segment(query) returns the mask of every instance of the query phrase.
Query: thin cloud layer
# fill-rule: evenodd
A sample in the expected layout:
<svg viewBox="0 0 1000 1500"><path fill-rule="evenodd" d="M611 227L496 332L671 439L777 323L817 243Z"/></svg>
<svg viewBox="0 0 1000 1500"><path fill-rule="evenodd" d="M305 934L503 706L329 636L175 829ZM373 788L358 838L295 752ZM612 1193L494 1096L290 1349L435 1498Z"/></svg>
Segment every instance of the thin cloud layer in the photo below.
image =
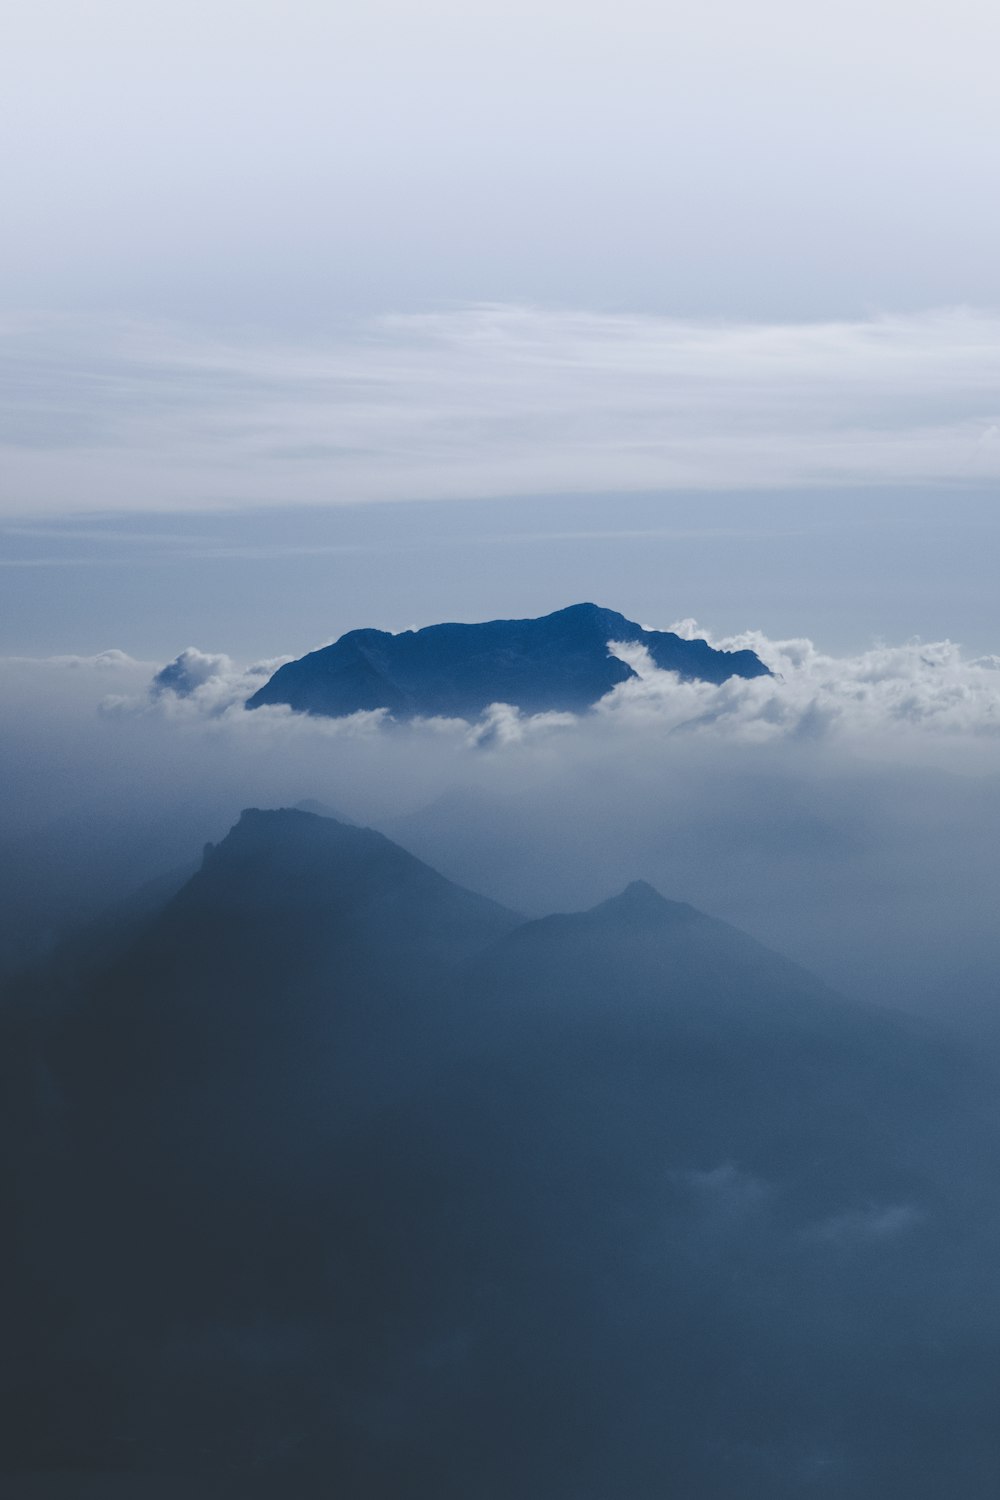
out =
<svg viewBox="0 0 1000 1500"><path fill-rule="evenodd" d="M489 305L431 314L384 317L347 328L339 339L298 345L248 338L225 341L171 326L50 317L13 320L5 329L6 361L16 373L3 431L7 515L172 509L584 492L950 482L983 483L1000 477L1000 315L962 308L845 322L764 324Z"/></svg>

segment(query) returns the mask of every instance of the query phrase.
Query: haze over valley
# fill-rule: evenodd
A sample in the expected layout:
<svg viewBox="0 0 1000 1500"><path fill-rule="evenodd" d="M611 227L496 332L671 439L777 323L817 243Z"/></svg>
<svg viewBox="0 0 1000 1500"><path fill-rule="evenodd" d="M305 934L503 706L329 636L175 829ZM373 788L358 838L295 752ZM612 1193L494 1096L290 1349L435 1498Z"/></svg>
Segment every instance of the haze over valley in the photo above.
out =
<svg viewBox="0 0 1000 1500"><path fill-rule="evenodd" d="M637 881L589 911L532 920L455 885L382 835L313 811L247 811L193 873L97 926L9 988L4 1011L5 1174L22 1226L5 1277L7 1309L5 1463L16 1492L56 1496L116 1485L141 1493L328 1494L331 1474L365 1494L503 1494L540 1482L555 1496L601 1496L613 1483L650 1498L680 1480L692 1496L730 1495L750 1479L777 1495L902 1492L931 1497L958 1472L968 1495L983 1494L997 1459L995 1429L979 1417L980 1391L992 1381L992 1164L998 1144L994 1072L944 1027L846 999L746 935Z"/></svg>

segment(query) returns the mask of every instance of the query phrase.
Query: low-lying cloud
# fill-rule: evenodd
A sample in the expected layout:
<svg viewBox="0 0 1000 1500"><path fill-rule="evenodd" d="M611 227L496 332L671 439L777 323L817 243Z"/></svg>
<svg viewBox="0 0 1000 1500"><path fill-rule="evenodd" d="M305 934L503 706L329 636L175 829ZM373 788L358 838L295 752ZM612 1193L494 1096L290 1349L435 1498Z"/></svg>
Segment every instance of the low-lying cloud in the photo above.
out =
<svg viewBox="0 0 1000 1500"><path fill-rule="evenodd" d="M223 654L188 648L169 664L136 661L120 652L0 662L8 729L0 748L8 926L55 933L76 909L94 911L169 869L197 859L205 841L221 838L244 806L293 805L313 798L355 821L380 828L449 876L529 914L589 906L638 879L738 925L851 992L897 1004L932 1003L936 991L961 1010L965 992L995 971L1000 776L995 768L1000 676L995 660L969 660L951 643L878 646L849 658L827 655L809 641L773 641L753 635L718 644L754 646L776 676L713 686L654 672L620 687L587 715L524 715L514 705L494 705L475 723L438 719L397 726L380 711L332 721L273 707L248 712L242 704L277 663L242 666ZM49 908L55 887L62 891L55 920Z"/></svg>
<svg viewBox="0 0 1000 1500"><path fill-rule="evenodd" d="M515 704L495 703L473 725L461 720L416 720L411 733L454 738L469 746L499 748L575 728L628 727L763 743L792 738L851 738L871 749L888 741L907 753L945 738L974 740L1000 734L1000 656L969 657L952 641L879 644L855 655L837 656L823 652L808 638L773 640L756 630L717 639L688 618L669 627L683 637L708 639L721 650L753 649L769 667L773 676L747 680L735 677L722 684L682 680L674 673L657 669L642 645L612 642L611 651L632 666L637 676L618 686L583 717L564 713L523 714ZM293 735L303 733L302 716L273 705L246 715L242 706L285 657L241 667L224 654L212 654L190 647L154 674L146 695L131 698L109 695L103 711L227 716L247 731L278 732L283 723ZM390 726L384 711L352 715L350 721L313 718L305 722L318 735Z"/></svg>
<svg viewBox="0 0 1000 1500"><path fill-rule="evenodd" d="M164 702L168 705L176 705L181 701L191 704L197 711L213 715L242 704L262 685L286 658L280 658L240 668L228 655L207 653L190 646L154 674L149 687L149 698L152 703ZM127 698L112 698L102 705L105 712L134 707L136 702Z"/></svg>
<svg viewBox="0 0 1000 1500"><path fill-rule="evenodd" d="M1000 316L964 308L819 323L730 322L485 304L449 311L372 319L323 342L292 344L245 337L226 340L172 326L46 316L9 322L3 334L7 361L17 370L30 360L31 381L14 380L3 432L8 516L169 509L615 491L991 481L1000 474Z"/></svg>

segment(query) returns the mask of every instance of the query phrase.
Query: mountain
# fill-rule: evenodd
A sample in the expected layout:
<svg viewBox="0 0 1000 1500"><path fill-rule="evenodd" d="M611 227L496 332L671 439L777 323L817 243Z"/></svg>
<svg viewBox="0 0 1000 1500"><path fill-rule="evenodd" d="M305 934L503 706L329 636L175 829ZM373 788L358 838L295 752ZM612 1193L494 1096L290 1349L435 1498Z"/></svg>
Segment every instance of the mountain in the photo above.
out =
<svg viewBox="0 0 1000 1500"><path fill-rule="evenodd" d="M295 805L296 810L315 814L315 815L332 819L343 824L351 825L355 822L341 811L320 800L309 798L301 801Z"/></svg>
<svg viewBox="0 0 1000 1500"><path fill-rule="evenodd" d="M242 1134L266 1154L293 1130L340 1130L407 1086L440 1046L447 1016L440 997L450 970L516 925L519 918L491 901L455 885L376 831L295 809L247 810L218 846L207 846L202 866L125 951L89 983L86 1001L69 1023L68 1064L87 1089L102 1074L107 1097L142 1096L143 1107L172 1112L180 1095L230 1109L229 1135Z"/></svg>
<svg viewBox="0 0 1000 1500"><path fill-rule="evenodd" d="M656 666L687 678L719 683L735 675L749 679L769 672L753 651L719 652L702 640L686 640L670 632L646 630L618 613L592 604L578 604L538 619L440 624L397 634L371 629L350 631L333 644L281 667L246 703L251 709L270 704L285 704L302 713L337 716L386 708L393 717L442 716L474 719L494 701L518 705L524 712L584 711L619 684L637 676L633 668L608 652L609 642L644 645Z"/></svg>
<svg viewBox="0 0 1000 1500"><path fill-rule="evenodd" d="M993 1500L1000 1461L992 1399L1000 1321L991 1250L999 1233L992 1078L939 1031L845 999L748 936L638 882L592 909L526 921L454 884L378 833L296 810L248 811L144 928L59 990L59 1004L0 1011L3 1120L0 1159L11 1225L3 1244L2 1469L11 1495L190 1494L212 1500L369 1495L404 1500L501 1500L518 1493L568 1500L774 1497L939 1499L953 1480L965 1500Z"/></svg>
<svg viewBox="0 0 1000 1500"><path fill-rule="evenodd" d="M652 1110L632 1148L648 1152L650 1129L662 1137L663 1161L674 1157L682 1140L703 1160L735 1161L769 1181L813 1160L814 1151L829 1164L807 1188L833 1212L839 1192L860 1187L874 1194L906 1190L915 1140L923 1135L923 1116L947 1115L957 1049L898 1013L846 1000L804 970L737 929L682 902L669 901L642 880L589 911L549 916L517 926L467 965L467 982L502 1037L522 1048L526 1036L548 1071L547 1095L564 1083L581 1105L580 1138L593 1132L587 1118L595 1099L614 1097L619 1118Z"/></svg>

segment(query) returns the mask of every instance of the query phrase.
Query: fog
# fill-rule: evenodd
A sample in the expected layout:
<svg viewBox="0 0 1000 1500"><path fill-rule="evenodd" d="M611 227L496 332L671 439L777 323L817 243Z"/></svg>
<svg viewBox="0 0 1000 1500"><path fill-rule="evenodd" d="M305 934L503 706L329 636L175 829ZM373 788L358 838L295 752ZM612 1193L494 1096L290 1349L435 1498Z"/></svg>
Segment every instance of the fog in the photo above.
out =
<svg viewBox="0 0 1000 1500"><path fill-rule="evenodd" d="M223 655L189 649L170 664L136 662L121 654L3 661L0 674L9 726L2 749L2 836L8 852L3 950L8 968L47 950L62 935L165 874L195 865L206 842L220 839L244 806L283 806L314 798L349 820L377 827L455 880L530 915L587 907L642 877L666 895L736 924L848 994L913 1009L944 1007L960 1019L984 1006L997 945L999 773L1000 671L994 658L969 660L951 643L882 646L849 658L825 655L808 641L773 642L752 633L717 644L753 646L778 675L721 685L684 684L633 657L642 674L585 715L524 716L499 704L475 725L446 720L395 726L377 713L336 721L241 706L276 662L240 667Z"/></svg>
<svg viewBox="0 0 1000 1500"><path fill-rule="evenodd" d="M0 1172L19 1230L1 1249L10 1337L0 1355L11 1493L74 1500L94 1495L328 1496L332 1477L353 1493L486 1500L543 1492L557 1500L659 1500L667 1481L695 1500L729 1500L757 1488L778 1500L995 1495L999 1455L991 1400L998 1333L995 1068L926 1013L996 1038L981 977L995 972L998 665L945 643L883 646L849 657L752 635L716 644L754 646L775 677L684 684L629 650L638 674L585 715L534 715L496 704L479 719L391 724L380 711L337 721L242 705L273 667L191 647L164 664L115 653L4 662L3 960L19 977L2 1012ZM753 941L641 887L593 913L532 923L455 890L376 835L300 814L236 816L307 799L386 833L448 875L528 915L593 906L637 879L742 928L848 994L847 1002ZM74 934L112 908L148 913L187 883L159 918L81 942ZM918 1019L850 1002L853 996L925 1013Z"/></svg>

